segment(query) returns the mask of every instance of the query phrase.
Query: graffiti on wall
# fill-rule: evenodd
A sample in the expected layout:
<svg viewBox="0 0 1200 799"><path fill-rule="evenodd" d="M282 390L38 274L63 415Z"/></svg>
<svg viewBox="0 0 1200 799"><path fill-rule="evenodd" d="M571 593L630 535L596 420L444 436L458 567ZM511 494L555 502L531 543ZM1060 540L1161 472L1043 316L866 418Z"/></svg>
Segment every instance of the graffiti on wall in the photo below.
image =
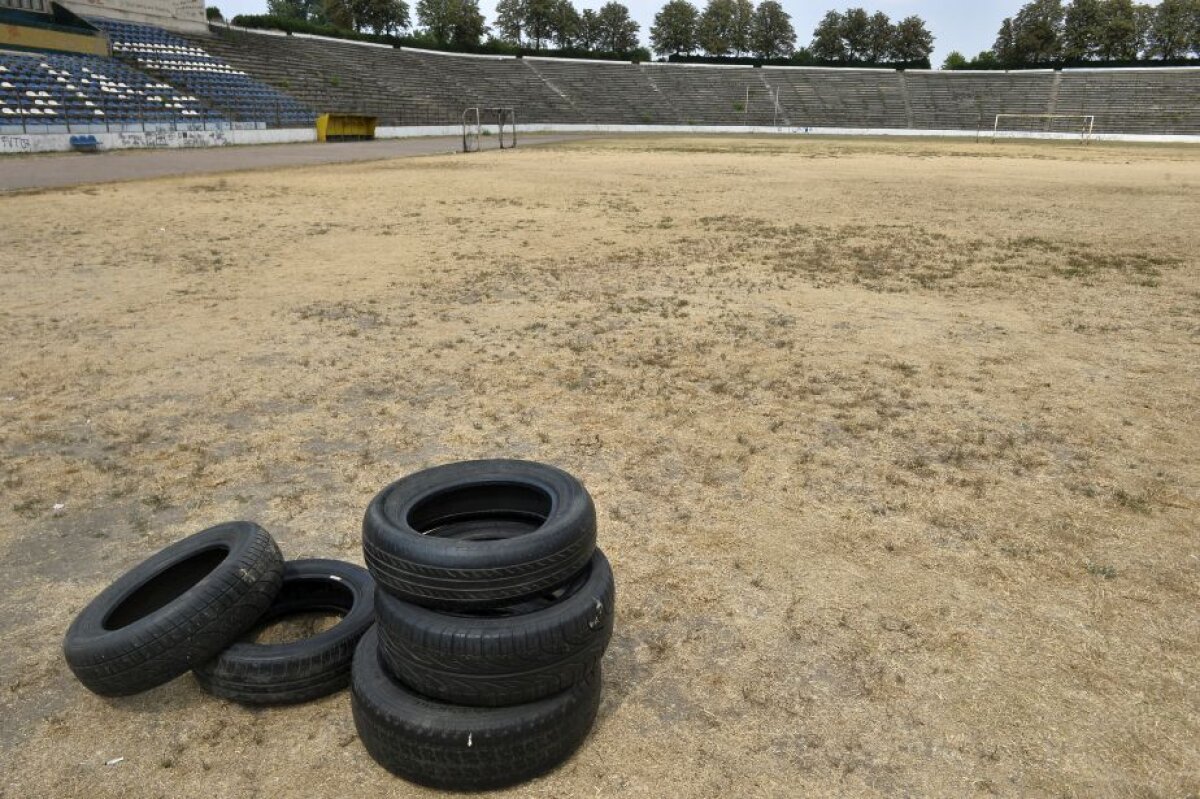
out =
<svg viewBox="0 0 1200 799"><path fill-rule="evenodd" d="M33 143L29 136L17 135L0 135L0 153L11 153L15 154L24 153L30 153L34 152Z"/></svg>
<svg viewBox="0 0 1200 799"><path fill-rule="evenodd" d="M116 134L116 142L112 147L113 149L136 148L192 148L228 145L225 131L164 131L124 132Z"/></svg>

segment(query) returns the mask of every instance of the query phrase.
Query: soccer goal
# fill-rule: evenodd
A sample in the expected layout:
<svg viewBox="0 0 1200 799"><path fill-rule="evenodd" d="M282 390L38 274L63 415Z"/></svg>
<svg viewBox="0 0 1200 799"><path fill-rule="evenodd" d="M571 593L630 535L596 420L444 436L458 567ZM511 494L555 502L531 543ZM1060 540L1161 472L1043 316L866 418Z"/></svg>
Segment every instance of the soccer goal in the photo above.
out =
<svg viewBox="0 0 1200 799"><path fill-rule="evenodd" d="M785 118L784 110L780 101L780 89L765 86L745 87L745 97L741 109L744 119L743 124L750 125L751 101L756 96L763 95L770 105L773 115L772 127L780 127L781 119Z"/></svg>
<svg viewBox="0 0 1200 799"><path fill-rule="evenodd" d="M511 149L517 146L517 126L515 109L511 107L496 107L488 108L470 107L463 110L462 119L463 153L477 152L482 149L481 140L482 135L490 135L490 130L485 134L484 123L491 124L493 119L497 129L499 149Z"/></svg>
<svg viewBox="0 0 1200 799"><path fill-rule="evenodd" d="M1091 139L1094 131L1095 115L1026 114L996 114L993 133L993 143L1003 134L1058 133L1079 135L1082 143L1087 144Z"/></svg>

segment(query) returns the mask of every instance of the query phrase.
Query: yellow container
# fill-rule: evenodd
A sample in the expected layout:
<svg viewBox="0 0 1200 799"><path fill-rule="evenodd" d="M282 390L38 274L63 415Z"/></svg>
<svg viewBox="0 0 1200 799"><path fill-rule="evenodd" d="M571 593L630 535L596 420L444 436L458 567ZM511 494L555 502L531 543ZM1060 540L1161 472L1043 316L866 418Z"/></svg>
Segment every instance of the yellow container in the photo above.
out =
<svg viewBox="0 0 1200 799"><path fill-rule="evenodd" d="M340 114L323 114L317 118L317 140L323 142L328 141L369 140L374 138L377 121L377 117L371 116Z"/></svg>

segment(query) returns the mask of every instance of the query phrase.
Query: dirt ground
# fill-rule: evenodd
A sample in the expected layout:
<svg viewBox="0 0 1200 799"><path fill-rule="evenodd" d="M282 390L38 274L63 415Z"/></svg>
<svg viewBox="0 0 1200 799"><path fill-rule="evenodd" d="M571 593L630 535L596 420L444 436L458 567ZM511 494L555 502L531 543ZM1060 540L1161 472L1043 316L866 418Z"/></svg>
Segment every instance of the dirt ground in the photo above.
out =
<svg viewBox="0 0 1200 799"><path fill-rule="evenodd" d="M357 742L346 693L306 706L257 712L206 696L189 676L134 699L102 700L73 681L59 648L72 616L116 575L165 544L224 519L251 518L272 531L288 557L329 556L361 563L360 516L373 492L401 474L454 459L504 455L545 460L578 474L593 493L618 583L618 614L599 722L583 749L557 772L507 794L532 797L924 796L1197 797L1200 780L1200 149L1065 144L701 138L594 140L527 150L142 182L0 197L0 374L0 558L0 795L7 797L400 797L432 795L382 772Z"/></svg>

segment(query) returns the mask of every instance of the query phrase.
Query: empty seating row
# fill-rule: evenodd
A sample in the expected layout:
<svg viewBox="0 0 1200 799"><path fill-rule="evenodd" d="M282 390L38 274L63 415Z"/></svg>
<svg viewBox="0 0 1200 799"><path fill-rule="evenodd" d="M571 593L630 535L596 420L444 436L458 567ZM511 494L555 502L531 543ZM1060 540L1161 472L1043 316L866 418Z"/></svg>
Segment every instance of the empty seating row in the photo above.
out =
<svg viewBox="0 0 1200 799"><path fill-rule="evenodd" d="M0 132L81 132L153 128L176 129L196 129L225 120L221 114L207 108L195 97L111 59L95 56L52 54L24 55L0 53Z"/></svg>
<svg viewBox="0 0 1200 799"><path fill-rule="evenodd" d="M107 33L111 41L114 55L198 96L233 120L277 126L305 126L314 123L314 112L291 97L254 78L211 54L196 44L155 26L96 18L90 21Z"/></svg>

